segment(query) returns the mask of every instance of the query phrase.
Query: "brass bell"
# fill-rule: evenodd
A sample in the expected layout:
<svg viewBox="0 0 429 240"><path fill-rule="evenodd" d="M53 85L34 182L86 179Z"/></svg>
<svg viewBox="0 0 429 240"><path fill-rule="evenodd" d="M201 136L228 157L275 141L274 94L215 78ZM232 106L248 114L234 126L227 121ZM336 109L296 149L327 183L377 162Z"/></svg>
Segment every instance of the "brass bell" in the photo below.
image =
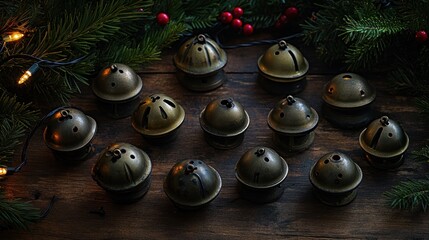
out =
<svg viewBox="0 0 429 240"><path fill-rule="evenodd" d="M59 159L68 161L81 160L85 158L90 154L92 149L91 141L95 134L97 127L96 121L91 117L86 115L81 111L75 108L67 107L58 110L48 119L43 135L44 141L48 148L51 149L55 156Z"/></svg>
<svg viewBox="0 0 429 240"><path fill-rule="evenodd" d="M317 127L319 118L317 113L313 108L309 107L305 101L299 98L295 98L290 95L277 103L275 107L269 113L267 121L268 125L274 132L273 137L273 141L278 148L286 152L299 152L308 148L312 143L314 139L314 129Z"/></svg>
<svg viewBox="0 0 429 240"><path fill-rule="evenodd" d="M235 169L235 176L239 183L238 187L240 195L245 199L255 202L264 203L273 202L280 198L284 191L285 187L283 183L287 176L288 172L288 163L272 149L265 147L257 147L249 150L243 155L237 163Z"/></svg>
<svg viewBox="0 0 429 240"><path fill-rule="evenodd" d="M177 136L178 130L185 118L185 111L176 101L164 94L154 94L143 99L135 111L132 116L132 127L146 139L154 143L165 143L174 140Z"/></svg>
<svg viewBox="0 0 429 240"><path fill-rule="evenodd" d="M386 116L379 118L370 123L368 127L362 131L359 137L359 142L362 149L366 154L366 157L373 166L380 169L391 169L399 167L404 162L403 156L409 145L409 137L398 123L390 119Z"/></svg>
<svg viewBox="0 0 429 240"><path fill-rule="evenodd" d="M227 63L227 56L224 50L217 45L219 44L202 34L199 35L188 40L182 44L173 59L173 61L178 70L177 75L179 82L188 89L195 91L209 91L217 88L223 84L227 79L223 69Z"/></svg>
<svg viewBox="0 0 429 240"><path fill-rule="evenodd" d="M202 110L199 119L202 130L203 129L205 138L208 143L215 148L220 149L230 149L239 146L243 141L245 132L249 126L250 120L248 113L246 112L241 104L231 98L225 98L223 99L218 99L211 102Z"/></svg>
<svg viewBox="0 0 429 240"><path fill-rule="evenodd" d="M310 171L309 177L310 181L314 188L314 193L319 200L325 204L333 206L342 206L347 204L354 200L357 194L357 188L361 182L363 175L360 167L348 156L340 152L333 152L325 155L318 160L313 166Z"/></svg>
<svg viewBox="0 0 429 240"><path fill-rule="evenodd" d="M97 98L101 109L109 116L116 119L130 116L137 106L140 101L140 96L143 86L142 80L131 68L126 65L118 63L115 63L102 69L97 78L93 81L92 86L93 92Z"/></svg>
<svg viewBox="0 0 429 240"><path fill-rule="evenodd" d="M142 198L148 191L151 183L151 175L152 165L149 156L142 150L128 143L114 143L101 152L92 170L92 177L97 183L101 187L111 196L114 201L126 203L136 201Z"/></svg>
<svg viewBox="0 0 429 240"><path fill-rule="evenodd" d="M205 206L217 197L222 187L222 181L218 172L212 167L204 163L203 161L194 159L186 160L176 163L169 172L164 181L164 186L163 184L164 191L170 200L179 208L186 210L190 210L199 208Z"/></svg>
<svg viewBox="0 0 429 240"><path fill-rule="evenodd" d="M340 128L358 128L366 126L373 118L374 113L369 105L375 100L376 94L375 90L362 76L352 73L343 73L336 76L326 83L323 89L322 98L324 102L322 108L324 116L328 121Z"/></svg>
<svg viewBox="0 0 429 240"><path fill-rule="evenodd" d="M296 47L281 40L279 43L272 46L258 59L258 64L259 74L258 81L265 90L273 94L285 95L290 94L294 94L302 91L306 84L306 76L309 69L309 65L307 61L300 51Z"/></svg>

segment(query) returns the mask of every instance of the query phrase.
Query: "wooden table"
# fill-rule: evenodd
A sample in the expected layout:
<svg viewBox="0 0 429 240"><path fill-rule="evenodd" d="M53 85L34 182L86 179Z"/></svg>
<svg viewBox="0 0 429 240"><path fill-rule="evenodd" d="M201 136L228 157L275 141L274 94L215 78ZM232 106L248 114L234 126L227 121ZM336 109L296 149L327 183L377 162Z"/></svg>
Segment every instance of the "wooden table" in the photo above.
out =
<svg viewBox="0 0 429 240"><path fill-rule="evenodd" d="M167 145L157 146L144 141L131 127L130 118L115 120L109 119L97 107L95 100L88 87L84 87L84 92L72 100L72 105L77 106L96 119L99 128L93 142L98 153L109 144L116 142L128 142L141 148L149 154L153 162L152 185L146 196L136 203L123 205L113 203L106 193L91 179L90 172L98 154L78 165L64 165L56 160L43 142L41 128L33 138L29 150L30 161L21 173L11 177L4 182L8 195L30 200L40 208L46 207L53 194L59 198L48 217L32 227L29 232L12 230L2 231L0 239L160 239L164 238L191 239L265 239L294 238L324 239L333 238L350 238L390 239L401 238L416 239L429 238L429 215L389 209L382 194L403 179L423 177L428 170L428 164L414 162L408 155L404 164L396 171L380 171L372 168L364 158L358 143L359 130L341 130L334 127L321 117L314 142L310 149L292 157L285 157L290 169L284 194L277 202L260 205L241 200L237 192L234 166L246 150L258 146L274 147L271 140L272 133L266 122L268 112L282 97L269 95L256 83L257 73L256 60L269 46L256 47L227 50L228 63L225 69L229 80L217 90L205 93L192 92L183 88L174 77L175 69L172 63L173 48L162 56L163 60L152 65L140 74L144 83L143 96L153 93L164 93L175 99L186 110L186 118L177 140ZM222 192L208 207L197 211L186 212L177 210L162 191L163 180L170 169L177 162L189 158L201 159L218 170L223 180ZM310 168L323 154L338 150L350 155L362 168L364 175L356 200L345 207L328 207L314 198L308 176ZM198 118L200 112L212 99L231 96L242 104L249 113L251 120L243 145L231 150L216 150L205 142ZM374 107L380 114L385 114L401 123L411 139L408 153L423 146L426 140L425 133L429 128L412 104L412 98L388 95L386 79L382 76L366 76L377 89L377 96ZM321 89L324 83L341 71L334 68L329 68L315 58L313 50L297 43L311 65L306 90L296 96L304 99L321 114ZM105 217L90 213L102 207L105 211Z"/></svg>

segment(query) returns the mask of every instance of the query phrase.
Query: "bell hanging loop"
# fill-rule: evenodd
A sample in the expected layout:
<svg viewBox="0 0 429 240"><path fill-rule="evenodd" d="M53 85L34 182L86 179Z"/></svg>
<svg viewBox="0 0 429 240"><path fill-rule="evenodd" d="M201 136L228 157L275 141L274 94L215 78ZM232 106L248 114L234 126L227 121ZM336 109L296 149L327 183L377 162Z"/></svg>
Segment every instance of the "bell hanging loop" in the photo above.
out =
<svg viewBox="0 0 429 240"><path fill-rule="evenodd" d="M205 44L206 42L206 36L205 38L204 34L199 34L197 37L197 42L201 44Z"/></svg>
<svg viewBox="0 0 429 240"><path fill-rule="evenodd" d="M278 44L280 49L281 50L285 50L288 46L287 42L285 40L281 40L281 42L280 40Z"/></svg>

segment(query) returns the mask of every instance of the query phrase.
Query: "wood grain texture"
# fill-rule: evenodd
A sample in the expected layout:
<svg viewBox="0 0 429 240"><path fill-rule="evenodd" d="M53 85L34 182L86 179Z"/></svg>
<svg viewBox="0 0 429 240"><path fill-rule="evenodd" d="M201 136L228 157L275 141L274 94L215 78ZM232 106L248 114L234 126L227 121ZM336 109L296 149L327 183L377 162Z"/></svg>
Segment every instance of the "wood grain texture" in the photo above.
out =
<svg viewBox="0 0 429 240"><path fill-rule="evenodd" d="M266 46L227 50L229 60L226 70L229 80L220 88L212 92L198 93L186 90L179 84L174 75L175 69L171 61L174 51L168 51L161 61L144 70L141 75L144 83L143 97L156 92L167 94L184 107L186 116L177 140L167 145L159 146L147 142L131 128L130 118L116 120L108 119L97 107L95 99L88 87L72 101L72 105L80 108L87 114L95 118L98 124L98 130L93 142L96 150L91 159L72 165L66 165L56 160L44 144L41 129L33 137L29 151L29 162L22 172L5 180L5 188L9 196L31 200L38 207L44 208L53 194L59 198L48 217L32 227L29 232L7 230L1 232L1 239L181 239L272 239L287 238L328 239L332 238L355 239L395 239L399 238L420 239L429 237L429 220L427 215L389 209L382 195L395 184L408 178L421 177L428 172L427 164L416 163L406 155L405 163L396 171L381 171L373 169L364 159L358 143L359 130L340 130L333 127L321 116L314 143L310 149L297 155L285 157L290 169L284 194L277 202L260 205L241 200L237 192L234 166L244 152L252 147L263 146L275 148L271 141L272 133L266 123L267 113L281 97L268 95L256 82L257 74L256 59L266 50ZM141 148L151 156L153 167L151 188L145 197L136 203L123 205L113 203L104 191L91 178L90 171L100 151L113 142L128 142ZM218 170L224 180L221 194L206 208L197 211L185 212L176 209L167 198L162 189L163 180L174 163L187 158L201 159ZM331 207L323 205L312 195L312 187L308 179L309 169L323 154L338 150L350 155L362 168L364 175L356 200L345 207ZM243 105L250 115L251 120L243 145L231 150L215 150L204 141L198 119L199 113L212 99L231 96ZM429 128L412 104L412 98L389 95L383 76L366 76L377 88L377 97L374 106L379 116L385 114L401 123L411 139L408 153L424 145L427 138L426 134ZM312 67L308 76L308 84L305 90L296 96L303 98L320 113L322 101L320 95L323 84L331 78L335 72L313 57L308 59ZM106 213L104 217L89 212L104 207ZM310 49L302 46L304 52L314 56ZM42 193L39 199L33 199L36 192Z"/></svg>

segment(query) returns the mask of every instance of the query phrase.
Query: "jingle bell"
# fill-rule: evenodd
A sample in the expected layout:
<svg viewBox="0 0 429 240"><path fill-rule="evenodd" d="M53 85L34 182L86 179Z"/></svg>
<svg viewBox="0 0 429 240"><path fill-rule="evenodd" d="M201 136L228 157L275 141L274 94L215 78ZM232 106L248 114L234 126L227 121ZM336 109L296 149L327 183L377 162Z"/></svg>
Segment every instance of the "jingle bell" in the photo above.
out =
<svg viewBox="0 0 429 240"><path fill-rule="evenodd" d="M202 130L203 129L205 138L208 143L215 148L220 149L231 149L240 145L243 141L245 132L249 126L250 120L248 113L246 112L241 104L231 98L225 98L212 101L201 112L199 119Z"/></svg>
<svg viewBox="0 0 429 240"><path fill-rule="evenodd" d="M342 206L347 204L354 200L357 194L357 188L361 182L363 175L360 168L351 158L344 154L339 152L333 152L325 155L314 164L310 171L309 179L314 188L314 193L319 200L325 204L333 206Z"/></svg>
<svg viewBox="0 0 429 240"><path fill-rule="evenodd" d="M343 73L338 75L337 75L325 84L322 95L324 102L322 107L325 118L333 124L341 128L358 128L366 126L373 118L374 113L369 105L375 100L376 95L375 90L362 76L352 73Z"/></svg>
<svg viewBox="0 0 429 240"><path fill-rule="evenodd" d="M403 156L409 145L409 137L398 123L390 119L386 115L370 123L368 127L362 131L359 138L359 142L362 149L366 154L366 157L372 166L381 169L391 169L399 167L404 162Z"/></svg>
<svg viewBox="0 0 429 240"><path fill-rule="evenodd" d="M288 163L272 149L265 147L257 147L252 149L251 149L244 154L237 163L235 169L235 176L239 183L238 187L240 195L247 200L260 203L264 203L273 202L280 198L284 191L285 187L283 183L287 176L288 172Z"/></svg>
<svg viewBox="0 0 429 240"><path fill-rule="evenodd" d="M314 139L314 129L317 127L319 118L317 113L313 108L309 107L305 101L299 98L295 98L290 95L284 99L277 103L275 107L269 113L267 121L268 125L274 132L273 137L273 141L278 148L286 152L299 152L308 148L312 143Z"/></svg>
<svg viewBox="0 0 429 240"><path fill-rule="evenodd" d="M48 148L51 149L57 159L69 161L82 160L90 154L92 149L91 142L95 134L97 127L96 121L79 110L71 107L63 108L55 112L47 121L47 123L43 133L44 141Z"/></svg>
<svg viewBox="0 0 429 240"><path fill-rule="evenodd" d="M151 175L152 165L149 156L142 150L128 143L116 143L109 146L101 152L92 170L92 177L97 183L101 187L111 196L114 201L126 203L136 201L142 198L146 194L149 189L151 181Z"/></svg>
<svg viewBox="0 0 429 240"><path fill-rule="evenodd" d="M179 208L186 210L193 210L205 206L217 197L221 189L222 181L218 172L212 167L204 163L203 161L194 159L186 160L176 163L169 172L164 181L164 191L170 200Z"/></svg>
<svg viewBox="0 0 429 240"><path fill-rule="evenodd" d="M129 67L123 64L115 63L110 66L103 69L98 76L93 82L92 87L93 92L97 98L101 109L109 116L116 119L130 116L137 106L140 101L140 96L143 86L141 78Z"/></svg>
<svg viewBox="0 0 429 240"><path fill-rule="evenodd" d="M165 143L174 140L177 136L178 130L183 122L185 117L185 111L180 105L171 98L163 94L154 94L143 99L135 111L132 116L132 124L133 128L149 141L155 143Z"/></svg>
<svg viewBox="0 0 429 240"><path fill-rule="evenodd" d="M306 59L298 49L292 45L287 43L283 40L269 48L258 60L259 75L258 80L263 88L270 93L282 95L293 94L300 92L303 90L306 84L306 76L309 69L309 65Z"/></svg>
<svg viewBox="0 0 429 240"><path fill-rule="evenodd" d="M223 84L227 79L223 69L227 62L227 56L224 50L219 47L217 43L204 35L201 34L186 41L179 49L173 59L173 61L178 70L177 75L179 82L188 89L195 91L209 91L217 88Z"/></svg>

